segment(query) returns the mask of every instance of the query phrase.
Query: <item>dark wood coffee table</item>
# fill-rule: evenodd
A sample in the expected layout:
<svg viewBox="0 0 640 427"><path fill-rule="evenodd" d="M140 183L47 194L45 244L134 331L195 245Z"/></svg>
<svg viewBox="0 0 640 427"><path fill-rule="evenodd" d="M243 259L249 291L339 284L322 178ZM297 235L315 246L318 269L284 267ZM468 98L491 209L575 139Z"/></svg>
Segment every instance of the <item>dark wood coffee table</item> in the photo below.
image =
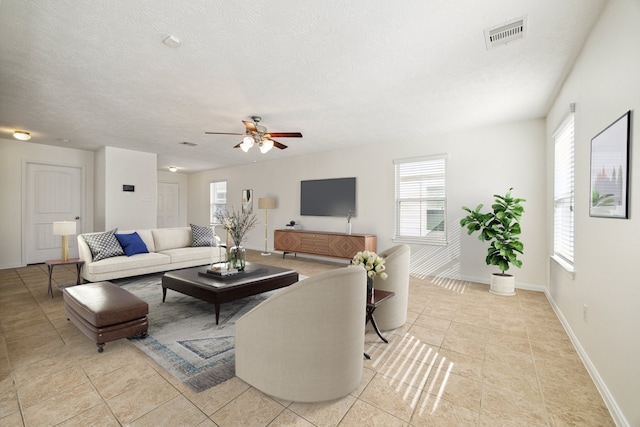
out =
<svg viewBox="0 0 640 427"><path fill-rule="evenodd" d="M204 276L199 273L205 273L209 267L197 267L173 271L165 273L162 278L163 296L163 303L166 298L167 289L171 289L215 305L216 325L219 319L220 304L240 299L249 296L288 286L298 281L299 277L297 271L253 263L247 263L245 270L230 277L216 278L210 275Z"/></svg>

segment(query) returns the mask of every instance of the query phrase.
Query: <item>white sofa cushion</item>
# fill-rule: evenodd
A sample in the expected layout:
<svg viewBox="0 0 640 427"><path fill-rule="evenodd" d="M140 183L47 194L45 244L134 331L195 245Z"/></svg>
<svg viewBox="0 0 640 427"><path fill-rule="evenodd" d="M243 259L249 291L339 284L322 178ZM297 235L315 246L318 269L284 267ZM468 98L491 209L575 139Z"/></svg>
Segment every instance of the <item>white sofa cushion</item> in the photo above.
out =
<svg viewBox="0 0 640 427"><path fill-rule="evenodd" d="M159 265L169 264L172 258L168 255L156 253L143 253L141 254L137 254L133 257L121 256L109 258L98 261L84 264L84 266L89 274L101 274L124 270L130 270Z"/></svg>
<svg viewBox="0 0 640 427"><path fill-rule="evenodd" d="M159 253L164 255L168 255L171 259L171 263L176 263L201 259L207 260L207 262L211 262L212 256L212 250L216 251L215 252L216 258L217 261L218 248L206 247L190 247L186 248L180 248L165 250Z"/></svg>
<svg viewBox="0 0 640 427"><path fill-rule="evenodd" d="M170 228L152 229L151 231L153 236L155 251L159 252L171 249L190 247L192 246L191 227L179 227L177 228Z"/></svg>

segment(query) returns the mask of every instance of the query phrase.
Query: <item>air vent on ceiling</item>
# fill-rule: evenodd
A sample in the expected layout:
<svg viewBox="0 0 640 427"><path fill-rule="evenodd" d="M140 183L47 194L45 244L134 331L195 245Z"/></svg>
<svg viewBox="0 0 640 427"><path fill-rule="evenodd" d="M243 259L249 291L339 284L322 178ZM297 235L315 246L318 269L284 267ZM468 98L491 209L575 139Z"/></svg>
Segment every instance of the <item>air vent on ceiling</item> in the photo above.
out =
<svg viewBox="0 0 640 427"><path fill-rule="evenodd" d="M502 44L506 44L512 41L523 38L526 30L526 17L522 17L507 23L492 27L484 30L486 47L488 50L494 47Z"/></svg>
<svg viewBox="0 0 640 427"><path fill-rule="evenodd" d="M178 144L194 147L192 146L197 146L197 144L191 142L183 141L185 142L181 142Z"/></svg>

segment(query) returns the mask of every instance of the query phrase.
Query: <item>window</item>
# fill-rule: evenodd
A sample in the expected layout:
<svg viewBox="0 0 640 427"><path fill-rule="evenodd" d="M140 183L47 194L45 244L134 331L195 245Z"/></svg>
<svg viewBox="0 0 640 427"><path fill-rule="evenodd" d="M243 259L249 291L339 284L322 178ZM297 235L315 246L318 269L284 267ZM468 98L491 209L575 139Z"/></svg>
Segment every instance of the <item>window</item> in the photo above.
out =
<svg viewBox="0 0 640 427"><path fill-rule="evenodd" d="M573 270L574 254L574 117L572 113L562 124L554 134L555 150L554 164L555 169L554 178L554 258L569 270Z"/></svg>
<svg viewBox="0 0 640 427"><path fill-rule="evenodd" d="M222 181L218 182L214 182L210 183L210 224L219 224L219 222L214 215L218 212L222 212L226 211L226 181Z"/></svg>
<svg viewBox="0 0 640 427"><path fill-rule="evenodd" d="M446 212L445 177L446 155L440 155L429 157L395 160L395 228L394 239L411 243L425 243L446 244Z"/></svg>

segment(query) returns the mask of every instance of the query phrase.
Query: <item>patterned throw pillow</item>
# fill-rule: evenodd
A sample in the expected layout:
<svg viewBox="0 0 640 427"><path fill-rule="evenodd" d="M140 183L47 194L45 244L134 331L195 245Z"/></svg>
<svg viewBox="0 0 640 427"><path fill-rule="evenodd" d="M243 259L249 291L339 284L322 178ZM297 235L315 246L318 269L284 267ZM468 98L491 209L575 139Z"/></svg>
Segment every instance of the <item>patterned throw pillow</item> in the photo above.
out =
<svg viewBox="0 0 640 427"><path fill-rule="evenodd" d="M97 261L108 258L118 256L125 255L122 247L115 236L117 229L106 232L98 234L85 235L83 236L89 247L93 257L93 261Z"/></svg>
<svg viewBox="0 0 640 427"><path fill-rule="evenodd" d="M193 240L192 247L212 246L216 246L216 240L214 239L212 227L193 225L195 224L189 224L191 225Z"/></svg>

